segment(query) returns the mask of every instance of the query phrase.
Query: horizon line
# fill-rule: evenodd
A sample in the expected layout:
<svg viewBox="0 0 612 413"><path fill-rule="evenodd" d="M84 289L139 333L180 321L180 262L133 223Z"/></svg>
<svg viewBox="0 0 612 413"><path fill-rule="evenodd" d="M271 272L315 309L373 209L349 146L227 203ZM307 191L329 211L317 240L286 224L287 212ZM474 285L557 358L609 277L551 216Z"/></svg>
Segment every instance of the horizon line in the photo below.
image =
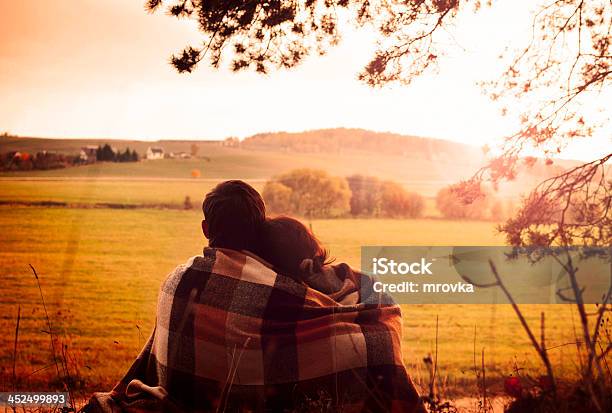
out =
<svg viewBox="0 0 612 413"><path fill-rule="evenodd" d="M481 148L481 146L456 140L429 136L414 135L390 131L382 131L364 128L339 126L338 127L318 128L295 131L284 130L256 132L243 137L235 136L227 136L220 138L171 137L165 138L145 138L123 137L93 136L46 136L22 135L16 134L6 131L6 135L0 135L0 139L4 137L20 138L24 139L75 140L103 140L126 141L151 142L170 141L221 142L230 138L236 138L241 141L258 135L279 134L283 133L290 134L302 134L310 132L337 130L350 130L370 132L376 134L389 134L409 138L415 138L441 141L469 146L476 148Z"/></svg>

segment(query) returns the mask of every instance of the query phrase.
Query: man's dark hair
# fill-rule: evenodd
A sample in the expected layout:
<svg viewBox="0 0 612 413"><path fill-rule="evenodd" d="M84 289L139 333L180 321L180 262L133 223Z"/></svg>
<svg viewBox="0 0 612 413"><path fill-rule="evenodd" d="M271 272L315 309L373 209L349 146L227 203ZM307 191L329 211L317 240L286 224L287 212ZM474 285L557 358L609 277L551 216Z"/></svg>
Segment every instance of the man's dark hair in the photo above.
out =
<svg viewBox="0 0 612 413"><path fill-rule="evenodd" d="M219 184L210 192L206 196L202 205L204 215L208 228L209 246L214 247L227 248L237 250L253 250L257 239L257 232L265 220L265 204L259 193L251 186L241 180L230 180Z"/></svg>

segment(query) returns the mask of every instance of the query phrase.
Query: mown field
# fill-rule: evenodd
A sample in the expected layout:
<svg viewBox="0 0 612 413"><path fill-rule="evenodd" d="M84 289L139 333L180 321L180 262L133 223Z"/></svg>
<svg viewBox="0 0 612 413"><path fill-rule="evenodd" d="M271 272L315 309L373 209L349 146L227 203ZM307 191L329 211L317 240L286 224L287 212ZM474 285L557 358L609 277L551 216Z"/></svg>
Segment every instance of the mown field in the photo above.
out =
<svg viewBox="0 0 612 413"><path fill-rule="evenodd" d="M80 376L83 394L93 390L107 390L124 373L146 339L153 325L158 288L165 275L176 265L199 253L206 242L199 230L200 210L140 209L134 210L0 206L0 274L3 284L0 294L0 324L5 338L0 345L0 388L11 389L16 319L19 306L21 314L15 369L22 387L36 389L49 388L57 375L53 367L45 317L37 284L28 264L32 264L37 270L53 330L67 347L74 374ZM541 367L511 308L507 306L481 305L404 306L404 339L405 361L417 383L423 387L428 379L423 358L435 352L436 318L439 317L438 372L441 386L451 394L475 394L474 349L479 364L481 349L485 349L487 377L493 387L499 389L499 379L519 369L536 375ZM439 219L402 220L361 219L313 220L312 228L338 260L358 266L360 245L501 245L504 239L496 233L494 222L450 221ZM82 203L109 202L157 203L180 202L189 194L196 205L214 182L168 181L158 179L126 182L78 180L42 181L0 181L0 200L57 200ZM547 311L547 341L553 361L561 375L572 376L578 362L575 356L573 314L569 306L528 306L525 311L529 321L537 328L541 311ZM256 188L262 183L254 180Z"/></svg>
<svg viewBox="0 0 612 413"><path fill-rule="evenodd" d="M25 203L58 202L89 206L102 203L107 203L131 206L167 207L180 208L184 207L186 196L194 209L199 209L204 195L221 180L208 178L192 179L166 179L154 178L129 180L109 177L97 179L55 178L0 178L0 203L11 203L16 202ZM424 197L425 202L424 217L439 217L440 213L436 208L434 196ZM259 192L264 188L265 179L250 179L249 181Z"/></svg>

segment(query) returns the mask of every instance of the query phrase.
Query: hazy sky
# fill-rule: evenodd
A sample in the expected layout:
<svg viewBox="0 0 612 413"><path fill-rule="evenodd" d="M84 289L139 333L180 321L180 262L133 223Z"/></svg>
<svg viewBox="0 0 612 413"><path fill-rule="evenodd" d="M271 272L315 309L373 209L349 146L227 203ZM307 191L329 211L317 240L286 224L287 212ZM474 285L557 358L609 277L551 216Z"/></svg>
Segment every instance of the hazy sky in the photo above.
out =
<svg viewBox="0 0 612 413"><path fill-rule="evenodd" d="M353 32L345 36L341 45L324 57L312 57L295 70L274 72L266 76L249 73L234 74L225 69L216 71L203 64L191 75L179 75L168 63L169 56L189 43L197 44L199 37L193 25L159 13L148 15L143 8L144 0L0 0L0 129L27 136L66 137L104 137L145 139L242 137L265 131L295 131L333 127L355 127L456 140L477 145L492 144L512 129L512 123L498 115L498 110L475 84L476 80L491 78L500 70L496 57L506 44L520 46L525 36L531 2L524 0L507 2L464 19L452 33L457 40L439 73L426 76L408 87L398 86L372 90L355 79L356 75L367 61L374 46L369 32ZM567 156L588 158L611 143L608 137L600 140L603 144L575 145Z"/></svg>

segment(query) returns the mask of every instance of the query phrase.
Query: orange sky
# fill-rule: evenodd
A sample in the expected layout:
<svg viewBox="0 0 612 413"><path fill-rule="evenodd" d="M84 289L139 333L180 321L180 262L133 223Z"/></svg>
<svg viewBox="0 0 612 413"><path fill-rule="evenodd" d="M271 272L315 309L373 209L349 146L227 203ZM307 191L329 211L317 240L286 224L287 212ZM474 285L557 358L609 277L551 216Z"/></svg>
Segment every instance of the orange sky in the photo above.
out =
<svg viewBox="0 0 612 413"><path fill-rule="evenodd" d="M453 34L461 47L454 47L439 73L426 76L409 87L396 86L379 90L370 89L356 80L356 75L373 51L371 36L366 32L351 32L339 47L323 58L311 57L296 70L275 72L265 76L248 73L234 74L226 70L215 71L202 64L192 75L178 75L168 63L168 57L190 42L196 43L199 38L193 24L158 13L151 16L144 11L144 0L0 0L0 130L26 136L135 138L139 139L244 137L258 132L283 130L292 131L331 127L355 127L456 140L479 145L492 144L512 130L512 122L498 115L498 111L473 83L494 75L499 68L495 58L506 44L519 46L525 35L530 2L526 0L509 2L466 18ZM591 158L611 145L610 134L600 134L599 143L574 145L564 157Z"/></svg>

